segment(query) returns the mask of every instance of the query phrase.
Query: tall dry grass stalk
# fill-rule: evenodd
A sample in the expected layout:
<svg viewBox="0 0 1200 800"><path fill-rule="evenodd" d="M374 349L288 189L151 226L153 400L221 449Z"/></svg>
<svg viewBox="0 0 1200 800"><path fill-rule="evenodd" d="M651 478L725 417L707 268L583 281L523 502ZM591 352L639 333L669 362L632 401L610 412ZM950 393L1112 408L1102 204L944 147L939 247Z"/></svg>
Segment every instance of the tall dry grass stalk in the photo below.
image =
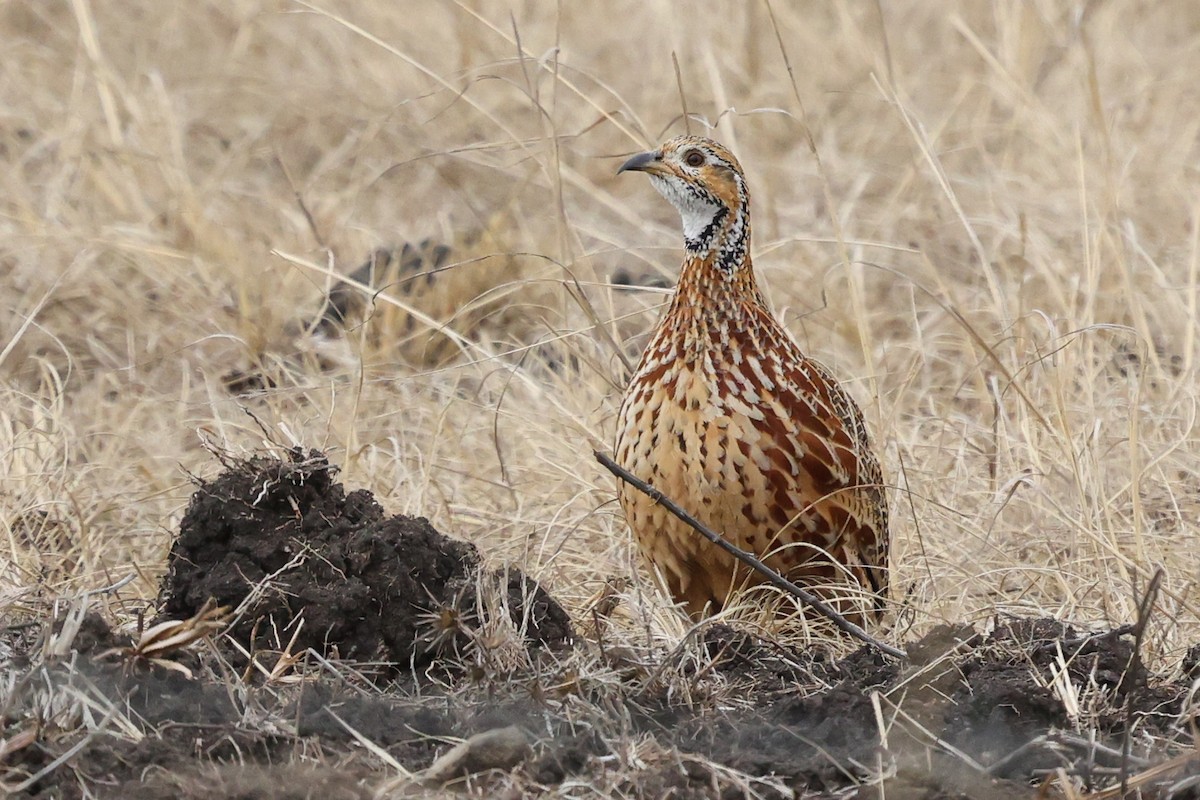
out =
<svg viewBox="0 0 1200 800"><path fill-rule="evenodd" d="M29 3L0 5L0 395L0 597L12 610L138 572L135 595L150 597L190 487L185 474L215 471L204 440L240 452L296 442L330 449L348 484L371 488L390 511L427 515L440 529L476 541L492 560L516 560L574 609L635 564L609 476L589 456L608 442L627 367L664 294L614 290L613 273L671 274L679 259L677 223L642 183L614 178L618 158L684 128L671 54L676 54L694 132L708 127L740 155L755 195L755 257L774 303L802 344L846 379L867 413L891 483L898 629L1015 611L1097 622L1127 622L1155 565L1167 569L1151 642L1161 658L1198 639L1200 448L1196 440L1198 239L1199 7L1187 2L861 3L751 3L726 11L663 0L589 4L428 3L404 10L389 2ZM426 291L397 284L376 299L369 318L333 342L311 336L326 289L380 246L431 237L456 248ZM683 629L635 570L626 606L670 637ZM239 397L224 386L233 372L253 377Z"/></svg>

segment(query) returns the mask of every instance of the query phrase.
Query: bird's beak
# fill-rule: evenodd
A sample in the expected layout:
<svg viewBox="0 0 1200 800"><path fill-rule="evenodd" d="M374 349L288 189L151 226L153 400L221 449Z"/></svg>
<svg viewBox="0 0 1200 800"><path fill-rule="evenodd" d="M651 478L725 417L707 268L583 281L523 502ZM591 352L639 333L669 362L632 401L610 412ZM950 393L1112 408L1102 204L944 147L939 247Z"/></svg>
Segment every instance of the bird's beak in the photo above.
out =
<svg viewBox="0 0 1200 800"><path fill-rule="evenodd" d="M665 171L661 151L651 151L637 154L630 158L617 170L617 174L627 171L640 171L658 175Z"/></svg>

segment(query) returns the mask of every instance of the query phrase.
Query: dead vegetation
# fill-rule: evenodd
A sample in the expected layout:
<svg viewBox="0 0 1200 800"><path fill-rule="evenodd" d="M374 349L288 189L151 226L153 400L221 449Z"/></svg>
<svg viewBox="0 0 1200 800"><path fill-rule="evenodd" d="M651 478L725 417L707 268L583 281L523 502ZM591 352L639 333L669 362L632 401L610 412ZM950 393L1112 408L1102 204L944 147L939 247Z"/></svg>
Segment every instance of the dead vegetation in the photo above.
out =
<svg viewBox="0 0 1200 800"><path fill-rule="evenodd" d="M740 156L755 188L755 257L769 294L800 343L850 382L884 454L894 521L894 604L880 637L912 645L951 623L980 636L934 687L938 696L978 687L964 663L1004 664L1054 711L1045 730L983 750L992 719L960 696L966 743L946 740L906 677L884 676L863 709L876 750L834 768L833 797L882 785L898 798L933 758L949 758L940 797L987 797L978 771L1036 756L1046 796L1118 796L1124 789L1188 797L1197 619L1197 292L1200 267L1194 29L1200 10L1185 2L1000 3L753 4L716 14L664 2L617 3L600 19L584 7L506 9L456 1L401 14L387 2L338 7L281 0L180 4L17 1L1 5L0 164L0 768L21 763L6 787L66 774L75 786L99 786L117 762L163 797L207 790L271 797L284 762L295 785L333 797L364 796L406 770L416 774L462 740L516 723L532 734L531 756L498 783L464 778L467 790L639 796L770 796L799 786L767 771L779 753L763 740L758 761L711 749L767 725L741 702L773 686L798 708L792 730L829 715L804 706L837 680L791 662L828 649L830 665L855 656L807 629L770 633L751 600L721 620L780 644L746 657L744 675L720 667L739 647L688 627L637 569L608 475L589 454L609 447L615 402L678 253L658 247L676 232L667 208L612 179L620 157L683 129L673 52L695 131L707 125ZM206 622L155 630L153 605L193 487L188 475L214 475L213 453L276 454L316 446L388 514L415 515L477 549L486 570L512 563L566 607L584 644L539 674L501 613L467 669L486 667L450 723L392 736L348 717L295 727L291 696L318 673L360 698L384 695L347 653L324 653L283 622L240 637L241 655L205 644L229 639ZM1151 578L1163 574L1138 650L1149 685L1183 691L1171 712L1123 737L1126 663L1004 638L1009 619L1063 619L1077 641L1135 624ZM364 299L342 331L323 326L330 290L380 248L399 253L398 271L359 286ZM566 728L486 716L493 698L555 694ZM437 605L414 622L441 645L461 635L458 613ZM405 269L404 242L450 246L430 268ZM137 706L136 695L165 687L192 705ZM198 761L186 724L218 725ZM734 705L749 716L725 729L711 716ZM661 689L661 709L628 687ZM1128 633L1103 645L1128 659ZM475 598L504 605L502 585Z"/></svg>

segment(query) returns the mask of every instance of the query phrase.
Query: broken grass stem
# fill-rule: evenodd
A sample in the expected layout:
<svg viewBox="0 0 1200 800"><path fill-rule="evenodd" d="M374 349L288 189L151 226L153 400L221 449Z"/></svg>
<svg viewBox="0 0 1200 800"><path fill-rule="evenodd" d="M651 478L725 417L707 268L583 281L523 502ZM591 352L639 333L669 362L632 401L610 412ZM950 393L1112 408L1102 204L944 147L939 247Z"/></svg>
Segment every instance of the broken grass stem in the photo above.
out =
<svg viewBox="0 0 1200 800"><path fill-rule="evenodd" d="M661 492L624 469L604 453L594 450L594 455L598 462L619 478L645 494L710 541L761 575L773 586L797 598L805 605L830 620L837 628L884 653L901 660L908 660L904 651L875 639L861 627L847 619L810 592L788 580L748 552L733 545L722 536L701 523Z"/></svg>

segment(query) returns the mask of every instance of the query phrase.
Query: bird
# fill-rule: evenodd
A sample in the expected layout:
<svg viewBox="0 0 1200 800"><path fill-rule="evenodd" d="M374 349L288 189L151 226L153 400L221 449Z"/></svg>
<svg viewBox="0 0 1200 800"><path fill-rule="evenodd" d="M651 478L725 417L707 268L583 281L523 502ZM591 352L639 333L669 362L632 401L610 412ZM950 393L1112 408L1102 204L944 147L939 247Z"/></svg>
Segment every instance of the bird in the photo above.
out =
<svg viewBox="0 0 1200 800"><path fill-rule="evenodd" d="M757 282L751 259L750 194L741 164L725 146L709 138L684 134L626 160L616 173L641 172L680 213L685 253L676 288L635 368L618 411L615 461L725 538L856 621L881 617L887 596L889 547L888 511L881 469L859 407L826 367L805 355L771 310ZM738 592L762 579L706 540L650 497L625 482L618 482L619 503L640 550L676 602L695 620L720 612Z"/></svg>

